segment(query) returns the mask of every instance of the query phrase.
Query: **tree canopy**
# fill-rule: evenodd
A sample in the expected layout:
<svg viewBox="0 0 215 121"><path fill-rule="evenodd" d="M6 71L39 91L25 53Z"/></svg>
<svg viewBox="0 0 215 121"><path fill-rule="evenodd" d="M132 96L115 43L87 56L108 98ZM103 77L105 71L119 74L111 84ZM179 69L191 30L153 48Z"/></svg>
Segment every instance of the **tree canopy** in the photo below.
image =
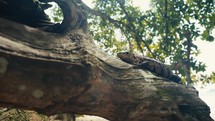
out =
<svg viewBox="0 0 215 121"><path fill-rule="evenodd" d="M166 1L151 0L151 8L146 11L141 10L140 6L134 6L132 0L94 0L95 7L92 9L85 5L86 12L88 12L89 16L90 31L92 32L94 38L102 49L113 54L122 51L138 51L145 56L148 56L165 62L171 66L175 73L181 75L187 84L198 81L207 82L215 82L213 72L210 77L206 75L196 76L197 73L206 71L206 66L204 62L199 62L196 58L200 53L198 46L194 44L197 41L203 41L214 42L214 35L212 35L212 30L214 30L215 6L213 0L201 1L203 0L164 0ZM60 10L55 7L54 20L59 21ZM144 5L144 1L140 4Z"/></svg>
<svg viewBox="0 0 215 121"><path fill-rule="evenodd" d="M90 12L90 28L94 38L99 44L105 50L111 53L128 50L129 51L138 51L144 55L157 59L170 64L175 73L181 75L188 85L189 84L199 79L197 78L196 73L205 71L206 67L204 63L197 60L196 57L200 52L197 45L195 45L195 41L206 41L213 42L215 37L211 34L214 29L215 7L213 0L201 1L203 0L167 0L163 1L153 0L151 2L151 9L144 11L132 4L132 0L94 0L95 5L94 10L102 14L95 14L95 12ZM206 80L210 79L213 83L213 73L210 78L203 78ZM144 5L144 1L140 4Z"/></svg>

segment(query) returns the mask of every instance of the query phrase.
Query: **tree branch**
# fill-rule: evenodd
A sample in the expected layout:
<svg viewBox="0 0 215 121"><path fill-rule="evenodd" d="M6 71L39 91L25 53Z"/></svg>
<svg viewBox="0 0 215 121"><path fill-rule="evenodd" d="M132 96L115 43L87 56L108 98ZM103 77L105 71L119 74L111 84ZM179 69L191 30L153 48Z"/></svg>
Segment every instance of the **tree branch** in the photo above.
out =
<svg viewBox="0 0 215 121"><path fill-rule="evenodd" d="M0 106L5 107L12 107L35 110L46 115L50 115L65 112L69 113L88 114L100 116L110 120L119 121L168 121L172 120L179 121L195 120L202 121L212 121L209 115L210 111L208 106L197 96L195 89L191 88L172 82L165 78L157 77L148 71L139 69L135 69L130 65L123 62L99 50L92 41L91 36L79 29L75 29L65 36L49 33L33 28L2 19L0 19L0 100Z"/></svg>

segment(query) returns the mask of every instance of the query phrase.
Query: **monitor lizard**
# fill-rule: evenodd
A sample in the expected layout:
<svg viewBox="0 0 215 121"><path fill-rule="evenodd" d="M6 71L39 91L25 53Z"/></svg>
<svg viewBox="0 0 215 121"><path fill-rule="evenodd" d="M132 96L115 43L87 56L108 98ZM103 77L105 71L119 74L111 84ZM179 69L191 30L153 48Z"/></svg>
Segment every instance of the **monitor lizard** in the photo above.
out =
<svg viewBox="0 0 215 121"><path fill-rule="evenodd" d="M138 56L134 54L131 52L119 52L121 53L117 53L117 56L123 61L127 63L132 64L134 68L145 69L161 77L167 78L172 81L177 83L181 83L181 78L178 76L174 74L173 73L170 67L159 61L148 57L142 56L143 57L139 56Z"/></svg>

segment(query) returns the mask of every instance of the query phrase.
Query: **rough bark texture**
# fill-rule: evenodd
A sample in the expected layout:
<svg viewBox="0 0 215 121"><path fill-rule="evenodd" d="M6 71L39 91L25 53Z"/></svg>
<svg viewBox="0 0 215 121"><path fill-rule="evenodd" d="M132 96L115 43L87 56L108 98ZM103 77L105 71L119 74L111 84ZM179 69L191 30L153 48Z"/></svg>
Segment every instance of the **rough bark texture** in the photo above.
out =
<svg viewBox="0 0 215 121"><path fill-rule="evenodd" d="M34 110L47 115L51 115L61 113L69 113L88 114L100 116L113 121L212 121L209 107L199 98L196 90L177 83L172 82L165 78L157 77L148 71L140 69L135 69L130 65L121 61L115 57L108 55L97 48L89 34L81 29L74 29L63 35L45 32L28 26L12 22L4 19L0 19L0 107L13 107Z"/></svg>
<svg viewBox="0 0 215 121"><path fill-rule="evenodd" d="M149 71L137 69L132 69L131 66L97 49L90 36L80 30L76 30L65 36L44 32L27 26L0 19L0 74L0 106L8 106L35 110L41 113L49 115L65 112L72 112L76 113L97 115L111 120L120 121L171 121L169 120L182 121L191 120L208 121L212 120L209 115L210 111L208 107L198 96L195 90L153 75Z"/></svg>

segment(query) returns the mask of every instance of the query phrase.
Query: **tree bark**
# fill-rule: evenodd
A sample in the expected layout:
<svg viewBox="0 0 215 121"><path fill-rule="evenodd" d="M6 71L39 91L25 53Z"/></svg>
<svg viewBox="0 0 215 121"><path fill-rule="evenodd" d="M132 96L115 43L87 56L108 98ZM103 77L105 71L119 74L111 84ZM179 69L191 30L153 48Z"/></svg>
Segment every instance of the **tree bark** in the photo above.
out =
<svg viewBox="0 0 215 121"><path fill-rule="evenodd" d="M55 34L46 32L20 24L9 21L4 19L0 19L0 102L0 106L5 107L13 107L33 110L47 115L51 115L61 113L71 113L97 115L113 121L189 121L212 121L209 107L199 98L195 89L191 88L172 82L167 79L156 76L146 70L139 69L135 69L130 65L121 61L115 57L111 56L97 48L89 34L80 29L76 29L65 35Z"/></svg>

